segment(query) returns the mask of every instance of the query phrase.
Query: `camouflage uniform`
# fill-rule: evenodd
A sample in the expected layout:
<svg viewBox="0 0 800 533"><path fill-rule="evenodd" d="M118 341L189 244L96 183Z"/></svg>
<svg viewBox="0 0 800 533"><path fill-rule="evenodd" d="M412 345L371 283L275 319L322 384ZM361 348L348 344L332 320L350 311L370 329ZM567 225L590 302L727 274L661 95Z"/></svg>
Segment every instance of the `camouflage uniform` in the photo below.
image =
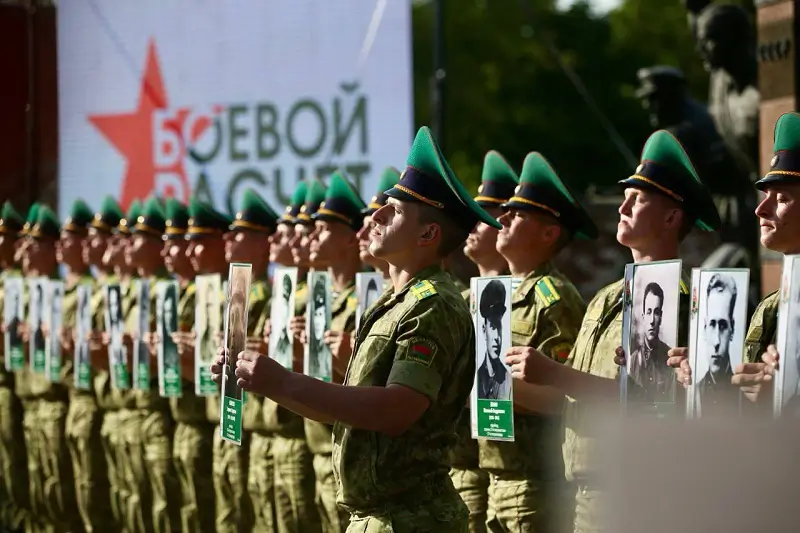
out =
<svg viewBox="0 0 800 533"><path fill-rule="evenodd" d="M22 404L15 391L14 375L5 369L4 344L0 348L0 399L0 526L15 529L22 525L28 512L28 485L27 460L22 422L23 418ZM4 279L10 275L21 275L18 271L11 270L0 273L0 309L4 309ZM4 337L0 336L0 342Z"/></svg>
<svg viewBox="0 0 800 533"><path fill-rule="evenodd" d="M456 426L457 442L450 455L451 459L451 465L450 476L455 488L468 508L469 514L469 533L482 533L487 531L486 520L488 501L489 473L479 467L479 452L478 441L472 438L470 408L466 407L461 413ZM470 289L466 289L461 293L466 302L470 302Z"/></svg>
<svg viewBox="0 0 800 533"><path fill-rule="evenodd" d="M93 390L80 390L75 387L74 365L73 370L67 382L69 389L69 405L66 423L66 442L70 453L75 481L76 499L86 533L114 530L114 523L110 506L106 459L103 450L100 435L101 414ZM78 293L77 286L86 283L94 284L93 278L84 275L74 286L65 287L62 318L63 328L75 329L77 317Z"/></svg>
<svg viewBox="0 0 800 533"><path fill-rule="evenodd" d="M309 449L314 454L313 464L316 480L316 503L322 522L322 529L324 533L340 533L345 530L349 521L349 514L339 507L336 502L336 486L331 458L332 450L332 426L305 418L305 434ZM331 307L331 319L330 330L335 331L342 331L354 336L357 301L354 281L338 294L335 294Z"/></svg>
<svg viewBox="0 0 800 533"><path fill-rule="evenodd" d="M511 442L479 440L480 468L490 473L489 502L487 517L488 530L493 532L558 531L558 510L563 509L564 477L560 454L561 434L561 418L554 416L542 416L515 412L514 417L515 440ZM576 337L586 307L576 288L556 269L548 261L522 279L511 298L511 320L512 346L531 346L560 363L565 361Z"/></svg>
<svg viewBox="0 0 800 533"><path fill-rule="evenodd" d="M182 502L181 509L181 525L183 533L206 532L214 532L214 493L211 462L214 427L206 419L206 398L194 396L194 383L183 379L181 398L170 398L170 409L176 424L173 448L173 455L175 466L181 485ZM181 296L178 307L179 327L180 331L190 331L194 326L195 296L196 286L192 281Z"/></svg>
<svg viewBox="0 0 800 533"><path fill-rule="evenodd" d="M321 531L320 517L314 504L315 498L315 479L313 467L313 456L306 441L303 418L265 397L264 402L264 419L267 429L274 433L272 448L275 473L275 505L277 528L280 533L312 533ZM295 316L304 316L308 297L308 289L306 280L298 280L295 298Z"/></svg>
<svg viewBox="0 0 800 533"><path fill-rule="evenodd" d="M777 316L780 291L774 291L765 297L759 304L753 313L745 340L745 355L746 361L752 363L757 362L761 362L761 357L769 345L776 343L777 321Z"/></svg>
<svg viewBox="0 0 800 533"><path fill-rule="evenodd" d="M575 491L573 530L577 533L603 531L602 524L608 522L601 517L605 508L601 500L603 493L596 481L596 445L591 428L592 407L568 396L564 412L565 439L562 450L567 480ZM567 361L574 369L610 379L618 379L619 367L614 360L614 354L622 339L622 314L623 279L600 290L589 304L577 339ZM679 345L686 346L687 326L690 307L687 286L685 279L681 283L679 322Z"/></svg>
<svg viewBox="0 0 800 533"><path fill-rule="evenodd" d="M474 374L475 337L468 307L448 275L437 265L421 270L400 292L383 294L363 319L345 379L345 386L369 386L404 385L427 396L432 401L425 413L403 434L396 437L352 428L337 422L333 429L333 455L334 475L338 485L337 503L351 513L351 521L347 531L413 531L462 532L467 530L468 512L449 478L449 453L454 440L455 422L469 396ZM448 317L448 327L441 328L442 317Z"/></svg>

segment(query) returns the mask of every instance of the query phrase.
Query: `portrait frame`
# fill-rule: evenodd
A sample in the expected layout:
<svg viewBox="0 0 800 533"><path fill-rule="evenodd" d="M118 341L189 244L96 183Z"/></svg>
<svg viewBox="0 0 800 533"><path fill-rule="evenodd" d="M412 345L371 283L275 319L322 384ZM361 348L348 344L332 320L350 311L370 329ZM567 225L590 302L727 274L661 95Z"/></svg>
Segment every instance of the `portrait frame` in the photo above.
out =
<svg viewBox="0 0 800 533"><path fill-rule="evenodd" d="M92 383L91 352L88 338L92 328L92 299L94 287L91 283L81 283L76 288L77 294L75 334L75 388L81 390L92 390Z"/></svg>
<svg viewBox="0 0 800 533"><path fill-rule="evenodd" d="M333 357L330 348L324 341L324 332L330 329L332 310L331 312L332 299L331 286L332 282L330 273L326 271L313 271L308 273L307 279L309 295L306 311L306 342L304 346L304 352L303 373L309 376L327 382L332 382L333 364ZM318 306L316 295L322 295L322 305ZM321 332L316 329L322 328Z"/></svg>
<svg viewBox="0 0 800 533"><path fill-rule="evenodd" d="M134 355L132 363L133 367L133 388L137 390L149 391L151 383L150 372L150 344L147 340L151 332L151 292L152 280L145 278L133 279L137 310L137 319L133 336L133 349Z"/></svg>
<svg viewBox="0 0 800 533"><path fill-rule="evenodd" d="M61 339L59 333L62 327L63 317L64 282L60 280L49 280L45 301L47 334L45 339L46 345L46 366L45 375L49 382L56 383L61 381L62 359L62 352Z"/></svg>
<svg viewBox="0 0 800 533"><path fill-rule="evenodd" d="M272 297L270 307L270 331L268 351L270 357L274 359L285 368L292 371L293 365L293 358L294 336L290 328L290 321L295 312L295 301L298 279L298 269L294 267L279 267L274 270ZM288 287L288 296L284 289Z"/></svg>
<svg viewBox="0 0 800 533"><path fill-rule="evenodd" d="M222 276L218 274L198 275L195 280L196 291L195 302L195 329L196 337L194 358L195 392L196 396L207 396L219 394L219 385L212 380L209 367L216 357L217 348L219 344L219 335L222 330Z"/></svg>
<svg viewBox="0 0 800 533"><path fill-rule="evenodd" d="M25 319L25 305L24 300L25 282L21 276L9 276L4 279L4 323L6 332L4 338L5 369L11 372L23 370L25 365L25 357L24 348L19 328Z"/></svg>
<svg viewBox="0 0 800 533"><path fill-rule="evenodd" d="M780 363L777 367L773 387L773 415L775 419L800 417L800 337L797 333L800 322L800 255L785 255L783 259L779 297L776 339L776 348L780 356Z"/></svg>
<svg viewBox="0 0 800 533"><path fill-rule="evenodd" d="M182 397L181 363L178 348L170 335L179 330L178 314L178 307L180 300L180 286L176 280L161 280L156 283L156 323L157 345L157 358L159 391L160 397L175 398Z"/></svg>
<svg viewBox="0 0 800 533"><path fill-rule="evenodd" d="M125 323L123 304L123 290L121 285L116 283L104 285L104 296L105 304L104 313L106 331L109 336L108 354L112 388L119 390L125 390L130 389L130 374L128 364L128 356L126 347L124 343ZM116 313L112 313L112 308L115 304Z"/></svg>
<svg viewBox="0 0 800 533"><path fill-rule="evenodd" d="M385 278L381 272L360 272L356 274L356 293L357 297L356 318L356 332L359 329L362 317L371 305L383 294L384 290ZM378 293L373 299L373 286Z"/></svg>
<svg viewBox="0 0 800 533"><path fill-rule="evenodd" d="M49 278L45 277L28 278L29 301L28 306L29 346L29 354L31 371L35 374L46 375L47 344L45 332L47 318L47 303L49 290Z"/></svg>

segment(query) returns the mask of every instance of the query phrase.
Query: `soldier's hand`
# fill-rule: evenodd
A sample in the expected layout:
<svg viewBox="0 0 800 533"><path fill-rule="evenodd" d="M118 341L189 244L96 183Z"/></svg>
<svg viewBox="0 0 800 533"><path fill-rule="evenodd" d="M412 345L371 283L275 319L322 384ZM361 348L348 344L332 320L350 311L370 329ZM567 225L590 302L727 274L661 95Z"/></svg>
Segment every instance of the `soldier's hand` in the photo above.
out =
<svg viewBox="0 0 800 533"><path fill-rule="evenodd" d="M17 327L18 334L20 338L24 343L28 343L30 339L29 330L28 324L24 323L20 323Z"/></svg>
<svg viewBox="0 0 800 533"><path fill-rule="evenodd" d="M340 372L344 373L351 356L353 347L352 344L352 339L349 333L345 332L331 331L329 330L324 333L323 341L330 347L334 360L334 367L338 368ZM343 366L345 370L341 370Z"/></svg>
<svg viewBox="0 0 800 533"><path fill-rule="evenodd" d="M739 364L734 370L734 374L731 380L732 384L739 387L741 391L748 400L755 403L759 399L762 388L771 383L779 364L779 355L774 345L770 345L762 356L762 362Z"/></svg>
<svg viewBox="0 0 800 533"><path fill-rule="evenodd" d="M104 344L103 339L103 333L93 330L87 334L86 339L88 341L90 349L93 352L101 350Z"/></svg>
<svg viewBox="0 0 800 533"><path fill-rule="evenodd" d="M235 372L237 378L237 385L247 391L266 396L273 391L288 372L284 367L274 360L256 352L248 351L240 352L237 362Z"/></svg>
<svg viewBox="0 0 800 533"><path fill-rule="evenodd" d="M209 368L210 373L213 381L221 384L224 366L226 362L226 350L222 345L217 350L215 359L212 362Z"/></svg>
<svg viewBox="0 0 800 533"><path fill-rule="evenodd" d="M553 367L561 365L549 358L537 350L530 347L511 347L506 353L505 362L511 369L513 378L520 379L529 383L541 385L546 385L551 383Z"/></svg>
<svg viewBox="0 0 800 533"><path fill-rule="evenodd" d="M627 361L626 360L626 355L624 350L622 346L618 346L615 351L614 363L620 366L625 366Z"/></svg>
<svg viewBox="0 0 800 533"><path fill-rule="evenodd" d="M305 335L306 321L305 316L295 316L290 319L289 325L289 329L292 333L295 339L300 340L301 343L306 344Z"/></svg>
<svg viewBox="0 0 800 533"><path fill-rule="evenodd" d="M269 347L269 342L271 331L271 323L269 319L268 318L265 322L262 333L263 341L265 345L265 346Z"/></svg>
<svg viewBox="0 0 800 533"><path fill-rule="evenodd" d="M74 340L73 331L68 328L58 328L58 334L59 340L62 346L62 350L66 352L70 352L74 351L75 344Z"/></svg>
<svg viewBox="0 0 800 533"><path fill-rule="evenodd" d="M47 325L47 324L42 323L40 327L42 334L45 338L48 336L49 328Z"/></svg>
<svg viewBox="0 0 800 533"><path fill-rule="evenodd" d="M668 354L667 365L675 370L676 380L686 388L692 384L692 372L688 358L688 348L684 347L676 347L669 349Z"/></svg>
<svg viewBox="0 0 800 533"><path fill-rule="evenodd" d="M262 352L266 352L266 347L264 344L263 338L255 336L246 338L246 350L251 351Z"/></svg>
<svg viewBox="0 0 800 533"><path fill-rule="evenodd" d="M106 345L110 344L111 338L111 337L110 333L106 332L101 332L100 337L102 344Z"/></svg>

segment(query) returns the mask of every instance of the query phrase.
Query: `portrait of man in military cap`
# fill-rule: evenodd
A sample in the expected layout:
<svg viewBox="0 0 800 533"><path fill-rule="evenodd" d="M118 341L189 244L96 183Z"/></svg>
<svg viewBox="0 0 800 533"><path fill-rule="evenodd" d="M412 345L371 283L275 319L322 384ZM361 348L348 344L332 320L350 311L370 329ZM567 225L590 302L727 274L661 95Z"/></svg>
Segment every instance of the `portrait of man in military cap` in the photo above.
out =
<svg viewBox="0 0 800 533"><path fill-rule="evenodd" d="M287 368L292 368L293 346L291 334L288 329L290 319L293 314L295 285L297 272L294 267L276 269L273 292L274 296L271 306L270 325L271 329L270 340L270 356Z"/></svg>
<svg viewBox="0 0 800 533"><path fill-rule="evenodd" d="M229 363L225 369L225 377L223 381L224 395L228 397L238 399L242 399L242 390L237 385L237 379L234 373L238 354L245 349L246 341L247 290L249 289L249 280L236 279L242 276L236 276L231 282L231 295L228 312L228 334L227 345L229 356Z"/></svg>
<svg viewBox="0 0 800 533"><path fill-rule="evenodd" d="M4 285L6 296L4 306L5 342L6 366L10 366L12 351L22 351L22 341L19 330L24 312L22 305L22 277L6 278Z"/></svg>
<svg viewBox="0 0 800 533"><path fill-rule="evenodd" d="M332 362L330 349L324 341L324 334L330 327L330 315L327 304L329 287L328 272L312 272L313 280L311 298L309 302L309 309L311 320L309 324L308 355L306 374L314 377L325 378L330 378Z"/></svg>
<svg viewBox="0 0 800 533"><path fill-rule="evenodd" d="M629 361L628 375L641 390L637 392L636 397L647 402L655 403L674 402L675 379L673 370L667 366L668 351L677 343L677 329L681 268L680 260L638 265L634 269L632 307L629 311L632 318L631 357Z"/></svg>
<svg viewBox="0 0 800 533"><path fill-rule="evenodd" d="M177 345L171 335L178 330L178 316L177 309L178 303L176 283L170 281L157 286L158 293L157 308L157 332L160 343L160 351L162 374L161 378L162 384L162 395L167 395L166 384L174 385L175 380L179 381L180 371L180 363ZM177 369L178 375L169 375Z"/></svg>
<svg viewBox="0 0 800 533"><path fill-rule="evenodd" d="M503 400L510 400L511 390L511 375L503 360L503 355L510 339L504 338L504 318L508 309L506 301L507 297L506 285L500 280L494 279L485 284L477 296L478 304L478 328L476 335L477 358L476 362L477 382L477 393L479 399Z"/></svg>

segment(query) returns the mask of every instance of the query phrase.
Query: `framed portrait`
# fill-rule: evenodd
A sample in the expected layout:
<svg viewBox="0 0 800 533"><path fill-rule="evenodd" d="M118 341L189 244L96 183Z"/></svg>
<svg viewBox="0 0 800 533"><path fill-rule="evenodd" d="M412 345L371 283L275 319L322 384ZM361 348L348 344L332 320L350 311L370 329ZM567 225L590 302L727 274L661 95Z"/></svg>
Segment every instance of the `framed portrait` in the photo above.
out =
<svg viewBox="0 0 800 533"><path fill-rule="evenodd" d="M297 284L297 267L280 267L275 269L273 280L273 286L270 313L269 355L287 369L292 370L294 337L290 328L290 319L294 316L295 304L295 295Z"/></svg>
<svg viewBox="0 0 800 533"><path fill-rule="evenodd" d="M747 324L747 305L749 285L749 269L693 269L692 276L689 348L689 359L694 382L687 390L687 418L705 417L739 413L740 408L740 390L731 383L734 368L742 362Z"/></svg>
<svg viewBox="0 0 800 533"><path fill-rule="evenodd" d="M108 353L112 387L116 389L123 390L130 388L130 377L128 367L128 355L124 340L125 327L122 294L122 287L118 284L107 284L105 288L105 324L109 339Z"/></svg>
<svg viewBox="0 0 800 533"><path fill-rule="evenodd" d="M199 396L205 396L217 394L220 387L212 380L209 368L216 355L219 344L219 334L222 329L222 280L219 274L196 276L195 319L195 331L196 335L195 350L195 394Z"/></svg>
<svg viewBox="0 0 800 533"><path fill-rule="evenodd" d="M45 375L46 371L46 344L45 333L47 329L47 301L49 285L49 279L45 277L28 278L28 288L30 297L29 304L28 323L30 334L29 343L30 365L33 373Z"/></svg>
<svg viewBox="0 0 800 533"><path fill-rule="evenodd" d="M159 389L160 397L182 397L181 374L181 367L178 348L171 335L178 331L178 318L179 286L176 280L163 280L156 283L156 323L157 345L157 358Z"/></svg>
<svg viewBox="0 0 800 533"><path fill-rule="evenodd" d="M627 355L626 365L621 373L620 387L623 407L633 400L641 406L651 407L655 411L662 410L658 406L673 406L675 401L676 381L673 369L667 366L668 351L677 345L682 261L675 260L626 265L623 296L623 336L621 344Z"/></svg>
<svg viewBox="0 0 800 533"><path fill-rule="evenodd" d="M511 344L511 327L510 323L512 282L510 275L498 277L477 277L471 279L470 294L470 305L473 317L476 338L475 373L471 398L472 433L475 438L491 440L514 441L513 392L511 372L505 361L505 355Z"/></svg>
<svg viewBox="0 0 800 533"><path fill-rule="evenodd" d="M135 279L133 289L135 294L137 313L137 319L133 336L133 349L134 353L133 370L133 388L139 390L150 391L150 346L148 339L150 334L151 302L150 290L152 281L148 279Z"/></svg>
<svg viewBox="0 0 800 533"><path fill-rule="evenodd" d="M235 372L239 354L246 349L249 300L252 270L252 265L245 263L232 263L229 268L227 302L225 316L224 344L228 352L226 362L223 366L221 389L223 398L220 404L220 436L225 440L241 446L242 440L242 417L244 398L244 391L238 386Z"/></svg>
<svg viewBox="0 0 800 533"><path fill-rule="evenodd" d="M385 281L382 273L376 272L360 272L356 274L356 293L357 297L356 318L356 332L359 328L361 323L361 318L369 307L382 295Z"/></svg>
<svg viewBox="0 0 800 533"><path fill-rule="evenodd" d="M77 286L77 302L75 332L75 385L77 389L84 390L91 390L92 385L91 354L88 337L92 329L92 314L91 303L93 288L92 283L82 283Z"/></svg>
<svg viewBox="0 0 800 533"><path fill-rule="evenodd" d="M773 411L775 418L785 417L796 418L800 415L800 336L798 332L800 328L800 255L785 255L783 261L782 274L779 301L776 348L781 356L774 381Z"/></svg>
<svg viewBox="0 0 800 533"><path fill-rule="evenodd" d="M24 299L25 284L21 276L9 276L4 279L4 319L5 331L4 340L5 366L8 371L18 371L24 369L25 359L23 342L21 336L21 327L25 316Z"/></svg>
<svg viewBox="0 0 800 533"><path fill-rule="evenodd" d="M331 317L331 277L328 271L314 271L308 273L309 298L306 315L306 343L304 349L304 374L328 382L332 381L332 354L329 347L324 341L324 332L330 329Z"/></svg>
<svg viewBox="0 0 800 533"><path fill-rule="evenodd" d="M48 286L45 299L46 305L45 313L46 317L45 323L47 333L45 341L46 343L46 368L45 372L47 379L51 382L61 382L62 356L62 350L60 333L62 326L62 316L64 289L64 282L60 280L50 280Z"/></svg>

